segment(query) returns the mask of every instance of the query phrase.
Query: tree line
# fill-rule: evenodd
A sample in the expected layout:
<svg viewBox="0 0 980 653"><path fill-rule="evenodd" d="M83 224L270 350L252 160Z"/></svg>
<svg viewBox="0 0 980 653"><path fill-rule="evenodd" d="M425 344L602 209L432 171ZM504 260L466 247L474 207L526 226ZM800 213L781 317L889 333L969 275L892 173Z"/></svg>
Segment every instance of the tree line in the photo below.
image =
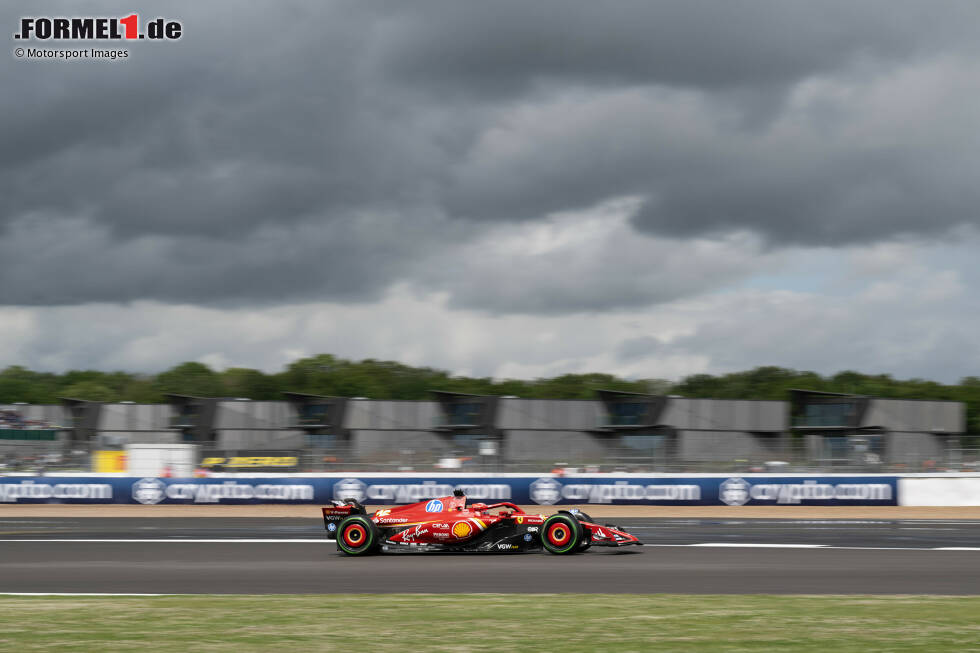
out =
<svg viewBox="0 0 980 653"><path fill-rule="evenodd" d="M655 378L632 380L601 373L571 374L528 380L455 376L444 370L371 359L354 361L323 354L291 362L282 372L267 374L258 370L238 367L217 371L199 362L186 362L152 376L119 371L73 370L60 374L34 371L15 365L0 371L0 404L23 402L38 404L57 403L61 397L109 402L164 403L168 393L207 397L241 397L256 400L280 400L284 391L332 396L365 397L376 399L426 399L430 390L492 395L512 395L526 398L593 399L598 388L650 394L670 394L696 398L758 399L787 400L789 389L796 388L893 398L961 401L967 403L967 432L980 434L980 377L970 376L951 386L924 379L896 379L886 374L872 375L846 370L830 376L772 366L720 375L696 374L675 382Z"/></svg>

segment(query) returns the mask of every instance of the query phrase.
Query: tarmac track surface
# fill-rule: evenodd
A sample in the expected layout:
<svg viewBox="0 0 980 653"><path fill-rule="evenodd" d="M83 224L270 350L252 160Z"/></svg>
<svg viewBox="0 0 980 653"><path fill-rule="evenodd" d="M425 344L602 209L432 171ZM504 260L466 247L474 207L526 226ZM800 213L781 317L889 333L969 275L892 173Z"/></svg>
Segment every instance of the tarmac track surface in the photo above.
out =
<svg viewBox="0 0 980 653"><path fill-rule="evenodd" d="M334 544L323 541L322 521L309 519L93 518L0 518L0 592L161 593L281 593L494 592L895 594L980 594L980 521L651 519L614 520L651 546L593 550L573 557L543 554L407 554L352 558L338 554Z"/></svg>

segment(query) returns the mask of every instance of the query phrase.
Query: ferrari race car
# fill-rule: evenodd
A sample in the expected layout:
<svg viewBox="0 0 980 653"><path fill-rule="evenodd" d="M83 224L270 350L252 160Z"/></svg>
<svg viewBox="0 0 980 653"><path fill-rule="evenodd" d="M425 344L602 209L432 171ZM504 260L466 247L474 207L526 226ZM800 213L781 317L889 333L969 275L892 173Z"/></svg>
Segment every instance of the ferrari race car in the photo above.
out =
<svg viewBox="0 0 980 653"><path fill-rule="evenodd" d="M642 544L636 537L615 526L597 524L586 514L576 509L562 511L550 516L526 513L518 506L508 502L492 504L475 503L469 506L462 490L455 490L453 495L389 509L381 509L369 515L364 507L355 500L335 501L321 509L328 539L335 539L339 551L349 555L365 555L379 552L464 551L487 552L520 552L544 549L553 554L568 554L581 552L593 546L608 546L617 547Z"/></svg>

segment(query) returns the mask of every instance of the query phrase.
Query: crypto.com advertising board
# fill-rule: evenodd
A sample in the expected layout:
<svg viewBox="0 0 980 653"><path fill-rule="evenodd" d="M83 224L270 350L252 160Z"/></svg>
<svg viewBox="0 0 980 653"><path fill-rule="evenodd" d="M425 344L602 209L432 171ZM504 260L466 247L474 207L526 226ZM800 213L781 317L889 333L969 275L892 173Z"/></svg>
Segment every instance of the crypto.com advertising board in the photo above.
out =
<svg viewBox="0 0 980 653"><path fill-rule="evenodd" d="M0 477L0 503L207 504L325 504L331 500L355 499L365 504L384 505L411 503L450 494L461 487L471 500L489 503L507 501L521 504L556 505L579 504L728 506L755 505L861 505L898 505L898 476L738 476L698 477L594 476L572 477L533 476L519 477L457 476L453 477L401 476L384 477L347 475L324 477L263 477L167 479L128 477Z"/></svg>

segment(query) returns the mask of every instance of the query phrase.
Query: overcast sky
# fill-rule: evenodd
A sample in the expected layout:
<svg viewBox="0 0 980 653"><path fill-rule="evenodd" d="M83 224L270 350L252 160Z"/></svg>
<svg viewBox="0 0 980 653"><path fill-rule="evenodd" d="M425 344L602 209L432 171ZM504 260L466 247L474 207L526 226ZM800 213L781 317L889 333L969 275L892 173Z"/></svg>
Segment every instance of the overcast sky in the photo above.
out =
<svg viewBox="0 0 980 653"><path fill-rule="evenodd" d="M457 373L521 378L590 371L669 379L774 365L831 373L844 369L952 382L980 371L980 82L980 4L973 2L824 1L636 2L634 1L160 3L164 17L181 21L185 34L178 42L30 43L34 47L127 47L125 61L21 61L13 53L20 16L126 16L133 6L116 3L5 3L0 10L10 47L0 75L0 364L55 371L84 368L156 372L187 360L276 371L297 357L325 353L441 367Z"/></svg>

